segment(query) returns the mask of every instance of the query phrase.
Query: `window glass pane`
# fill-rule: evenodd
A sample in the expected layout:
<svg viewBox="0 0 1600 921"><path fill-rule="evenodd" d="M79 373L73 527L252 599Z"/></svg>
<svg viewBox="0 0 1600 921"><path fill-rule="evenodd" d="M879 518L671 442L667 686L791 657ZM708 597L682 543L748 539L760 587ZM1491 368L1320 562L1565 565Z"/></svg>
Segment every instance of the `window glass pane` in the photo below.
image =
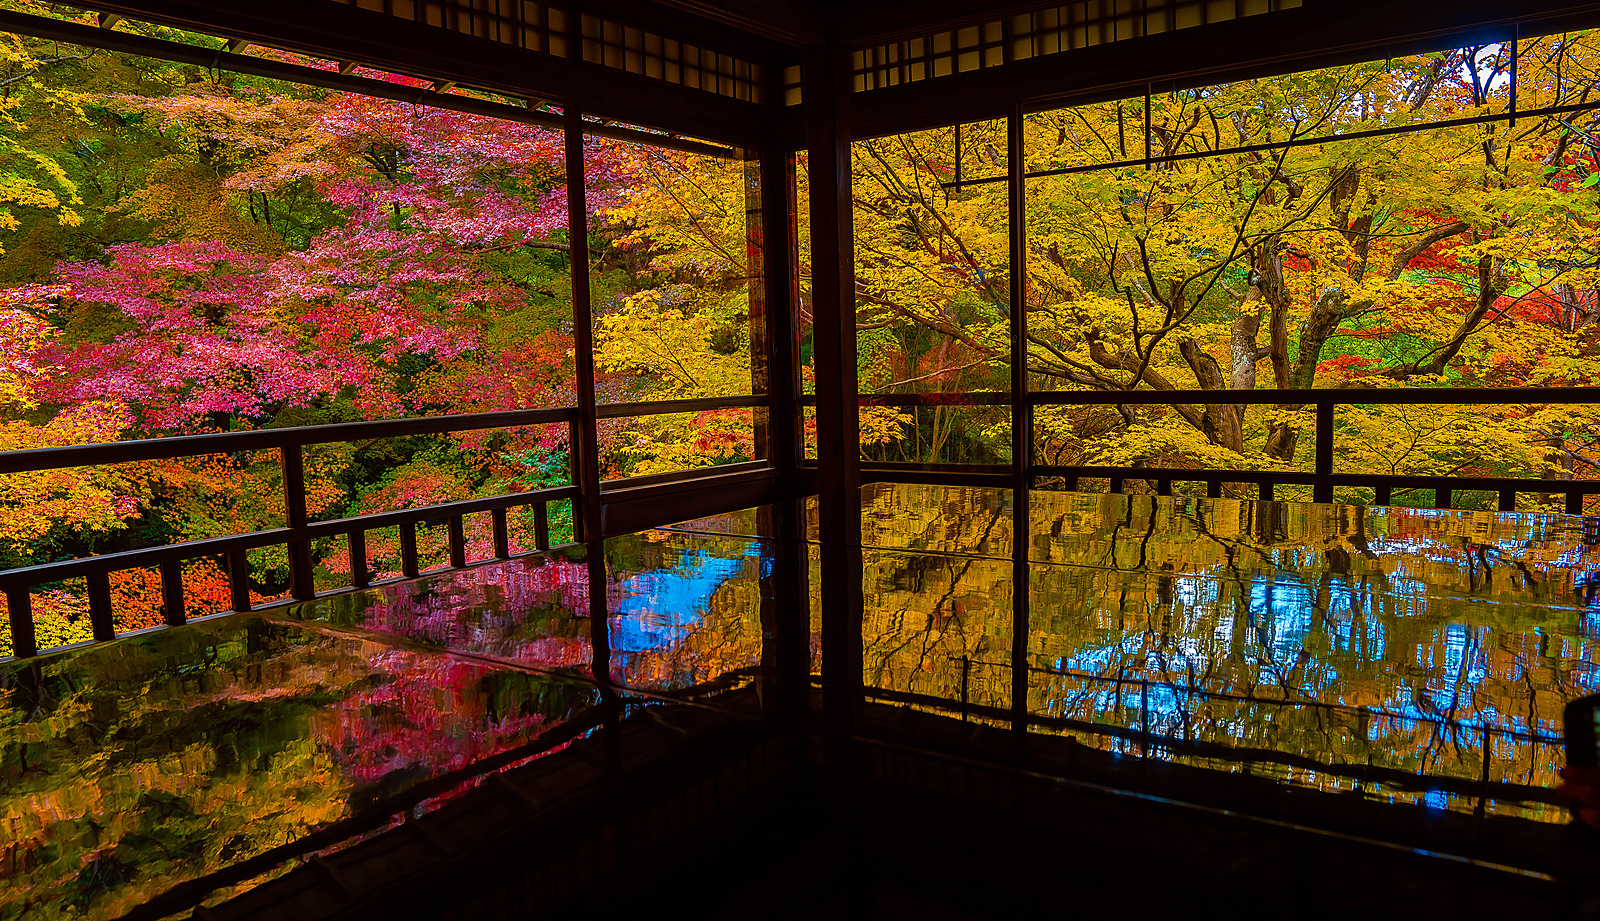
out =
<svg viewBox="0 0 1600 921"><path fill-rule="evenodd" d="M1539 108L1589 102L1597 75L1597 56L1600 52L1600 31L1582 31L1521 38L1517 46L1517 108L1522 111ZM1581 132L1593 124L1594 112L1568 113L1564 119Z"/></svg>
<svg viewBox="0 0 1600 921"><path fill-rule="evenodd" d="M795 320L801 393L815 395L814 333L812 319L812 278L808 151L799 151L795 156L794 205L795 221L796 315Z"/></svg>
<svg viewBox="0 0 1600 921"><path fill-rule="evenodd" d="M928 699L924 703L959 702L1003 711L1011 705L1011 670L1013 569L1010 562L976 557L872 549L863 552L865 608L863 626L864 683L869 687Z"/></svg>
<svg viewBox="0 0 1600 921"><path fill-rule="evenodd" d="M1529 118L1328 141L1309 145L1037 177L1028 180L1029 370L1033 389L1252 390L1300 388L1576 386L1591 384L1596 265L1587 228L1600 214L1590 178L1597 169L1560 122ZM1114 447L1119 463L1248 470L1309 464L1309 406L1289 403L1246 411L1197 404L1131 411L1118 421L1110 408L1041 411L1035 418L1039 450L1047 453L1097 444ZM1415 427L1392 407L1340 413L1337 434L1369 453L1394 448L1403 472L1527 472L1561 478L1573 474L1542 446L1558 436L1515 427L1514 414L1492 414L1495 427L1449 425L1442 410L1428 429L1426 453L1400 450ZM1430 121L1448 118L1460 108L1443 89L1426 104ZM1559 438L1564 446L1586 444L1580 428Z"/></svg>
<svg viewBox="0 0 1600 921"><path fill-rule="evenodd" d="M1008 464L1011 457L1009 406L974 406L945 404L928 406L864 406L859 410L862 459L866 462L968 464Z"/></svg>
<svg viewBox="0 0 1600 921"><path fill-rule="evenodd" d="M587 144L592 306L594 322L597 398L604 403L747 395L760 392L752 372L750 290L760 271L760 251L747 233L747 209L760 209L753 162L591 137Z"/></svg>
<svg viewBox="0 0 1600 921"><path fill-rule="evenodd" d="M1076 106L1027 114L1024 119L1025 167L1026 172L1081 168L1144 158L1144 99L1138 97Z"/></svg>
<svg viewBox="0 0 1600 921"><path fill-rule="evenodd" d="M756 459L757 416L765 418L765 412L747 408L674 413L618 419L604 419L600 421L602 479L649 476L751 461Z"/></svg>
<svg viewBox="0 0 1600 921"><path fill-rule="evenodd" d="M12 86L0 130L24 190L0 225L0 450L472 412L568 406L574 402L563 138L550 128L19 36L5 37L26 80ZM285 496L276 451L263 450L0 478L0 568L236 534L284 524ZM314 520L533 487L511 483L550 466L565 471L565 435L543 440L528 429L305 447L305 507ZM149 621L160 594L148 569L114 575L113 598L121 629ZM221 561L185 563L188 613L205 615L230 605ZM284 547L249 550L250 590L257 601L283 596L288 578ZM313 541L314 580L324 587L348 581L348 547L343 537ZM117 29L202 44L218 40L121 21ZM82 585L40 586L61 594L63 611L84 600ZM322 62L257 48L259 57L307 67ZM357 74L423 89L423 81L368 72Z"/></svg>
<svg viewBox="0 0 1600 921"><path fill-rule="evenodd" d="M1496 43L1158 94L1151 99L1151 155L1157 157L1208 152L1238 147L1331 137L1364 131L1426 125L1441 120L1507 112L1509 106L1511 46Z"/></svg>
<svg viewBox="0 0 1600 921"><path fill-rule="evenodd" d="M1009 389L1009 336L1008 203L1004 181L957 184L1006 176L1005 122L995 121L857 142L853 149L859 386L864 394L997 392ZM863 452L867 459L937 462L982 462L1009 454L1007 412L946 407L895 409L879 407L862 410Z"/></svg>

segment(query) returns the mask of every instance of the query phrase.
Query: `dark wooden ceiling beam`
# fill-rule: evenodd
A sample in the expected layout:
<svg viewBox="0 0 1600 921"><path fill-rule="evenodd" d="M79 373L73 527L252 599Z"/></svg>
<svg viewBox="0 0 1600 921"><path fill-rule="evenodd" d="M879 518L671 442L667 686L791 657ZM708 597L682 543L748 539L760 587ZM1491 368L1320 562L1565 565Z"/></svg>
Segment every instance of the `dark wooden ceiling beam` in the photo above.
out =
<svg viewBox="0 0 1600 921"><path fill-rule="evenodd" d="M564 59L323 0L274 0L270 3L239 3L228 0L75 0L80 7L252 43L283 48L334 61L351 61L418 77L467 85L517 96L570 102L588 114L746 147L755 147L767 133L774 108L655 80L574 58Z"/></svg>
<svg viewBox="0 0 1600 921"><path fill-rule="evenodd" d="M822 33L813 30L814 15L812 6L795 0L756 0L752 2L720 0L565 0L567 7L577 12L603 16L676 39L697 43L721 52L735 54L748 60L799 59L793 50L820 41Z"/></svg>
<svg viewBox="0 0 1600 921"><path fill-rule="evenodd" d="M859 138L1003 116L1017 99L1033 108L1141 93L1146 85L1190 86L1422 51L1501 37L1509 23L1524 22L1537 32L1586 27L1600 23L1600 3L1567 0L1307 0L1301 8L1051 55L972 73L854 94L851 133ZM334 60L357 61L414 75L574 104L596 115L753 148L776 134L796 148L804 144L800 108L755 105L572 59L561 59L321 0L278 0L269 4L241 4L220 0L80 0L81 5L103 12L190 28L243 41L286 47ZM780 0L761 22L763 3L756 0L591 0L573 8L687 37L703 29L708 48L748 41L736 52L775 70L796 57L795 44L817 45L830 32L849 45L870 37L991 18L1039 5L1020 2L982 8L938 0L810 7L799 0Z"/></svg>
<svg viewBox="0 0 1600 921"><path fill-rule="evenodd" d="M1013 101L1024 100L1033 109L1142 94L1146 86L1180 88L1428 51L1506 38L1513 23L1528 23L1522 34L1586 28L1600 24L1600 3L1563 0L1410 0L1401 4L1387 0L1307 0L1306 7L1039 57L996 68L855 94L852 110L852 133L858 139L943 125L1004 117ZM798 120L791 127L790 138L800 138Z"/></svg>
<svg viewBox="0 0 1600 921"><path fill-rule="evenodd" d="M828 22L825 5L797 0L656 0L661 5L719 22L748 34L760 36L796 49L823 44L828 33Z"/></svg>

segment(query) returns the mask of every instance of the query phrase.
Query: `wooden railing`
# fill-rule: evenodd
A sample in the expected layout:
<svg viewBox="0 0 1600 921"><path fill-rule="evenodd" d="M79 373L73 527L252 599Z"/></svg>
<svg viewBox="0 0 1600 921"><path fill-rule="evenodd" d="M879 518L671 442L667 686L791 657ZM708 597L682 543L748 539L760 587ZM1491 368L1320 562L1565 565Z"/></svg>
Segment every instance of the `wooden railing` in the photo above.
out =
<svg viewBox="0 0 1600 921"><path fill-rule="evenodd" d="M1208 390L1058 391L1030 392L1014 403L1006 392L972 392L908 394L862 394L860 406L911 407L1016 407L1028 414L1040 406L1259 405L1314 407L1315 419L1313 472L1285 470L1238 470L1041 464L1029 457L1024 469L1030 481L1057 477L1069 491L1077 489L1081 479L1106 479L1112 493L1122 493L1127 480L1144 480L1154 485L1156 493L1170 496L1174 482L1204 482L1210 497L1221 497L1223 483L1255 484L1260 499L1274 499L1274 485L1310 485L1314 502L1331 502L1335 486L1373 488L1375 505L1390 505L1396 490L1433 489L1435 508L1451 509L1456 492L1485 491L1496 493L1499 511L1515 511L1517 493L1564 496L1567 513L1582 513L1585 496L1600 495L1600 480L1335 472L1335 408L1345 405L1563 405L1600 404L1600 387L1564 388L1259 390ZM1013 470L1009 465L862 462L863 480L1009 485ZM815 397L801 397L801 405L814 406Z"/></svg>
<svg viewBox="0 0 1600 921"><path fill-rule="evenodd" d="M1060 476L1073 489L1079 477L1108 477L1112 492L1122 492L1123 479L1139 478L1155 482L1158 494L1170 494L1173 481L1205 481L1209 497L1220 497L1222 482L1255 483L1259 488L1259 499L1273 499L1273 485L1312 485L1314 502L1331 502L1334 486L1373 487L1375 505L1389 505L1395 489L1432 489L1435 508L1451 509L1454 491L1488 491L1497 493L1499 511L1514 511L1516 493L1564 494L1567 513L1582 513L1584 496L1600 494L1600 480L1550 480L1526 478L1348 473L1334 472L1335 408L1341 405L1417 405L1600 404L1600 388L1584 388L1262 390L1226 391L1045 392L1030 395L1030 405L1114 404L1137 405L1164 404L1314 406L1315 412L1314 473L1286 471L1236 471L1034 465L1029 470L1035 476Z"/></svg>
<svg viewBox="0 0 1600 921"><path fill-rule="evenodd" d="M102 641L116 638L109 577L114 572L150 566L159 567L163 620L168 626L186 623L182 563L198 558L224 559L232 611L252 610L247 551L270 546L287 547L290 581L288 603L316 597L310 544L314 539L342 535L347 537L352 591L371 586L365 534L372 529L398 526L402 574L410 578L420 574L415 531L418 522L446 521L451 567L467 565L463 516L487 512L491 517L495 558L511 557L507 512L513 508L533 506L537 549L549 549L548 502L568 500L574 504L574 538L581 541L583 495L574 485L312 522L308 519L303 453L306 445L533 425L566 424L571 444L577 444L577 409L540 409L349 423L175 437L0 453L0 475L43 470L252 451L277 450L282 470L285 526L229 536L183 542L0 571L0 588L6 594L14 656L27 658L38 653L31 599L32 587L75 578L85 579L94 640Z"/></svg>

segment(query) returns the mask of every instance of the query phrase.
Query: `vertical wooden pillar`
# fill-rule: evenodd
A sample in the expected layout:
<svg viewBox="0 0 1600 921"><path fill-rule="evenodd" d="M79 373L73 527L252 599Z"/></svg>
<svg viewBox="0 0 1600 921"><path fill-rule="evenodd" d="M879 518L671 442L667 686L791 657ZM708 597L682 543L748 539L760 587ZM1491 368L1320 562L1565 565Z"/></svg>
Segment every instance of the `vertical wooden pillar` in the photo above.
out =
<svg viewBox="0 0 1600 921"><path fill-rule="evenodd" d="M785 498L758 510L759 532L767 538L762 545L761 605L762 649L763 711L783 722L798 722L806 718L810 708L810 637L807 545L804 540L804 498Z"/></svg>
<svg viewBox="0 0 1600 921"><path fill-rule="evenodd" d="M571 447L581 500L574 516L582 515L589 572L589 604L594 657L593 670L596 678L608 682L610 654L606 612L606 574L600 497L597 418L593 353L593 329L589 266L587 204L585 182L584 127L580 112L574 106L565 107L565 161L567 188L569 245L577 399L579 414Z"/></svg>
<svg viewBox="0 0 1600 921"><path fill-rule="evenodd" d="M602 532L599 496L599 470L596 402L593 351L593 326L590 284L584 153L584 130L581 112L569 105L565 110L565 165L567 184L568 226L573 325L576 399L580 417L572 428L571 448L575 480L582 497L574 517L582 516L585 539L591 543L598 541Z"/></svg>
<svg viewBox="0 0 1600 921"><path fill-rule="evenodd" d="M163 560L159 568L160 574L163 620L167 626L183 626L187 620L185 598L181 564L179 560Z"/></svg>
<svg viewBox="0 0 1600 921"><path fill-rule="evenodd" d="M30 586L19 581L7 585L5 589L13 653L18 658L26 658L36 655L38 650L32 612Z"/></svg>
<svg viewBox="0 0 1600 921"><path fill-rule="evenodd" d="M800 462L801 411L798 399L797 346L797 295L791 255L795 242L792 219L794 170L791 156L778 142L769 143L758 158L759 225L752 225L752 268L758 256L760 261L764 377L755 383L766 388L770 410L766 455L785 478L792 477ZM752 361L755 362L756 293L752 289Z"/></svg>
<svg viewBox="0 0 1600 921"><path fill-rule="evenodd" d="M593 677L599 682L604 718L601 732L608 768L621 771L620 724L622 712L620 700L611 684L606 564L599 475L597 406L594 380L593 335L583 123L580 110L569 104L565 107L564 145L567 188L569 246L578 419L572 430L571 449L580 497L574 508L575 529L580 515L586 550Z"/></svg>
<svg viewBox="0 0 1600 921"><path fill-rule="evenodd" d="M310 542L298 533L309 524L305 492L303 454L301 445L288 445L281 448L280 457L285 507L286 525L292 534L287 546L292 596L299 601L315 598L315 591Z"/></svg>
<svg viewBox="0 0 1600 921"><path fill-rule="evenodd" d="M1314 460L1316 480L1313 489L1313 501L1320 503L1331 503L1333 495L1334 417L1335 404L1330 400L1325 400L1315 405L1315 445Z"/></svg>
<svg viewBox="0 0 1600 921"><path fill-rule="evenodd" d="M812 52L805 66L805 92L810 174L814 352L816 369L824 709L831 730L849 732L863 705L862 656L862 589L860 463L849 114L850 81L849 54L843 48L833 47Z"/></svg>
<svg viewBox="0 0 1600 921"><path fill-rule="evenodd" d="M1008 120L1008 196L1010 363L1012 446L1013 538L1012 671L1012 729L1019 734L1027 732L1028 654L1030 615L1029 541L1032 434L1031 407L1028 401L1026 290L1026 218L1024 186L1023 114L1020 106L1014 106Z"/></svg>
<svg viewBox="0 0 1600 921"><path fill-rule="evenodd" d="M809 594L806 583L807 549L804 539L804 500L796 494L802 456L802 415L799 400L798 351L798 295L792 254L796 245L793 158L780 140L769 140L758 155L759 224L751 223L752 234L759 225L759 237L752 236L752 264L760 250L766 392L768 396L767 457L777 470L783 499L761 512L762 534L771 536L772 559L762 594L763 666L774 687L766 696L779 719L800 720L809 711ZM752 292L752 324L756 324L754 292ZM781 100L781 87L773 86L774 98Z"/></svg>

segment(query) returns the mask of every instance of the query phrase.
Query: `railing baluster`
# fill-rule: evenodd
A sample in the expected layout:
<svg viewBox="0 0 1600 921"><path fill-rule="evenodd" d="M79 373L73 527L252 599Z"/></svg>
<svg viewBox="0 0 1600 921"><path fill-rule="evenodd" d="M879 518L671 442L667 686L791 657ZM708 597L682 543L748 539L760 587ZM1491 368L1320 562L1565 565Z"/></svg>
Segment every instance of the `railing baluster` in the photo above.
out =
<svg viewBox="0 0 1600 921"><path fill-rule="evenodd" d="M1565 509L1568 514L1582 514L1584 509L1584 493L1577 491L1566 491L1566 498Z"/></svg>
<svg viewBox="0 0 1600 921"><path fill-rule="evenodd" d="M1218 477L1210 477L1206 479L1207 493L1208 498L1216 499L1222 497L1222 480Z"/></svg>
<svg viewBox="0 0 1600 921"><path fill-rule="evenodd" d="M453 515L449 517L447 526L448 534L450 564L452 568L463 568L467 565L465 550L464 523L462 515Z"/></svg>
<svg viewBox="0 0 1600 921"><path fill-rule="evenodd" d="M23 584L13 583L6 589L8 613L12 640L13 654L20 659L36 655L38 651L33 620L29 587Z"/></svg>
<svg viewBox="0 0 1600 921"><path fill-rule="evenodd" d="M1114 494L1121 494L1123 491L1123 478L1117 477L1110 479L1110 492Z"/></svg>
<svg viewBox="0 0 1600 921"><path fill-rule="evenodd" d="M406 521L400 525L400 542L402 573L406 578L416 578L419 574L416 539L416 523L411 521Z"/></svg>
<svg viewBox="0 0 1600 921"><path fill-rule="evenodd" d="M1159 478L1157 481L1157 494L1163 496L1172 496L1172 480L1169 478Z"/></svg>
<svg viewBox="0 0 1600 921"><path fill-rule="evenodd" d="M1078 491L1079 479L1076 475L1063 478L1065 481L1064 485L1065 485L1067 491Z"/></svg>
<svg viewBox="0 0 1600 921"><path fill-rule="evenodd" d="M1270 482L1263 482L1259 484L1258 493L1258 498L1262 501L1274 501L1274 484Z"/></svg>
<svg viewBox="0 0 1600 921"><path fill-rule="evenodd" d="M1489 783L1491 771L1493 730L1485 723L1484 728L1481 782L1486 785Z"/></svg>
<svg viewBox="0 0 1600 921"><path fill-rule="evenodd" d="M1333 490L1332 474L1333 470L1334 406L1331 401L1317 403L1316 413L1315 473L1319 479L1313 486L1313 501L1320 503L1332 502Z"/></svg>
<svg viewBox="0 0 1600 921"><path fill-rule="evenodd" d="M94 638L98 641L107 641L115 638L116 633L110 591L109 573L102 571L91 573L86 576L87 592L90 618Z"/></svg>
<svg viewBox="0 0 1600 921"><path fill-rule="evenodd" d="M364 530L357 529L349 532L347 539L349 559L351 571L351 583L353 587L360 588L369 587L371 583L369 563Z"/></svg>
<svg viewBox="0 0 1600 921"><path fill-rule="evenodd" d="M300 445L288 445L281 448L281 460L286 519L286 526L292 530L305 528L308 523L304 478L303 453ZM315 596L309 541L302 537L291 537L287 544L291 582L291 594L298 600L309 600Z"/></svg>
<svg viewBox="0 0 1600 921"><path fill-rule="evenodd" d="M1148 680L1140 679L1141 699L1141 708L1140 721L1142 737L1140 743L1141 757L1149 757L1151 753L1150 749L1149 700L1148 694L1149 686Z"/></svg>
<svg viewBox="0 0 1600 921"><path fill-rule="evenodd" d="M1388 484L1376 486L1375 491L1374 505L1381 506L1388 506L1392 504L1392 486Z"/></svg>
<svg viewBox="0 0 1600 921"><path fill-rule="evenodd" d="M1507 489L1499 491L1498 500L1498 510L1505 512L1516 511L1516 491Z"/></svg>
<svg viewBox="0 0 1600 921"><path fill-rule="evenodd" d="M160 573L163 619L168 626L183 626L187 621L185 607L184 591L181 562L176 560L165 560L160 565Z"/></svg>
<svg viewBox="0 0 1600 921"><path fill-rule="evenodd" d="M226 555L231 607L234 612L246 612L252 609L249 581L250 567L246 550L232 550Z"/></svg>
<svg viewBox="0 0 1600 921"><path fill-rule="evenodd" d="M550 545L547 503L541 502L534 506L535 522L535 537L537 550L548 550Z"/></svg>
<svg viewBox="0 0 1600 921"><path fill-rule="evenodd" d="M569 458L571 463L569 471L569 483L581 485L583 481L579 475L580 451L589 449L582 445L579 420L573 420L568 422L569 436ZM582 503L592 500L598 501L596 497L582 496L580 488L580 495L571 501L572 515L573 540L578 543L585 543L590 537L586 532L586 517Z"/></svg>
<svg viewBox="0 0 1600 921"><path fill-rule="evenodd" d="M1452 490L1448 488L1436 488L1434 507L1437 509L1450 509L1453 496Z"/></svg>
<svg viewBox="0 0 1600 921"><path fill-rule="evenodd" d="M504 508L496 508L491 511L491 517L493 536L493 551L496 559L504 560L510 558L508 518L508 510Z"/></svg>

